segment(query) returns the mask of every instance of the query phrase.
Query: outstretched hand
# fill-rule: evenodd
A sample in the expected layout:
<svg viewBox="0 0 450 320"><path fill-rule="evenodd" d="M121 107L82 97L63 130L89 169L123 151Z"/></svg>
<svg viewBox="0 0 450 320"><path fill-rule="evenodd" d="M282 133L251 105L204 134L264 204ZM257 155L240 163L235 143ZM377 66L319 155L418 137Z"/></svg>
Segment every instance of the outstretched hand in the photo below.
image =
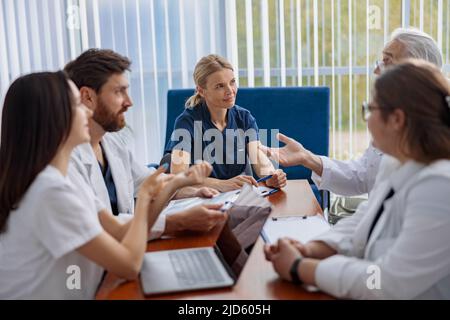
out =
<svg viewBox="0 0 450 320"><path fill-rule="evenodd" d="M298 165L303 165L310 151L304 148L302 144L291 138L280 133L277 134L277 139L285 144L285 146L281 148L271 148L260 144L259 147L267 156L277 162L286 167Z"/></svg>

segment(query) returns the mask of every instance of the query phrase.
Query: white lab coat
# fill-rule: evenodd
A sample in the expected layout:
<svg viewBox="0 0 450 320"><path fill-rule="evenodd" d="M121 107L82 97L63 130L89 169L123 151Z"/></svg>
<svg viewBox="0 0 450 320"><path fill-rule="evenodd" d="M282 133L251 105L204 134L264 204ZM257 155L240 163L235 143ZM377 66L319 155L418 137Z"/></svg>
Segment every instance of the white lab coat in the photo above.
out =
<svg viewBox="0 0 450 320"><path fill-rule="evenodd" d="M320 262L315 273L317 286L322 290L340 298L365 299L450 299L450 160L441 160L426 167L411 161L399 167L382 168L391 174L387 179L379 179L368 201L361 204L353 216L342 220L330 231L314 239L323 241L336 250L337 254ZM385 208L367 244L369 229L382 202L391 188L395 191L395 195L384 203ZM369 289L368 282L375 283L371 277L375 272L372 265L380 269L380 288Z"/></svg>
<svg viewBox="0 0 450 320"><path fill-rule="evenodd" d="M127 146L119 133L106 133L101 141L104 153L108 161L115 185L117 195L119 215L122 221L126 221L130 219L134 213L134 199L137 195L140 186L147 176L154 171L136 162L133 155ZM85 178L89 185L91 185L95 194L110 212L112 212L109 196L103 176L94 152L90 144L86 143L76 147L72 154L71 161L77 169ZM150 239L160 238L165 228L165 216L160 215L151 230L149 236Z"/></svg>
<svg viewBox="0 0 450 320"><path fill-rule="evenodd" d="M93 299L97 288L102 278L103 268L77 252L78 248L88 243L103 232L97 213L103 207L95 198L88 185L84 182L82 177L74 172L70 180L57 169L51 165L47 165L36 177L20 201L17 209L13 210L8 220L8 227L6 232L0 236L0 299ZM76 290L71 290L68 284L74 266L79 267L80 287ZM71 166L67 169L71 171Z"/></svg>
<svg viewBox="0 0 450 320"><path fill-rule="evenodd" d="M361 158L348 161L342 161L331 159L322 155L321 157L323 168L322 176L319 176L313 172L311 178L320 190L327 190L339 195L348 196L354 196L369 193L373 188L378 171L379 166L383 153L370 144Z"/></svg>

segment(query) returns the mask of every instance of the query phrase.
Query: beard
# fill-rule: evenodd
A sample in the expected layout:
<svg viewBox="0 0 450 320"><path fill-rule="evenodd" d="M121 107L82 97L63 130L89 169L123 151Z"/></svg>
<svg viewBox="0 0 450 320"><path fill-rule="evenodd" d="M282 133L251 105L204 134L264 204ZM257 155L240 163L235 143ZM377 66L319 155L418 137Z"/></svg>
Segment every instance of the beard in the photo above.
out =
<svg viewBox="0 0 450 320"><path fill-rule="evenodd" d="M103 101L99 99L97 107L93 115L93 120L97 122L106 132L115 132L120 130L125 127L126 123L125 118L123 113L126 111L126 108L122 109L116 114L110 111L107 106L103 102Z"/></svg>

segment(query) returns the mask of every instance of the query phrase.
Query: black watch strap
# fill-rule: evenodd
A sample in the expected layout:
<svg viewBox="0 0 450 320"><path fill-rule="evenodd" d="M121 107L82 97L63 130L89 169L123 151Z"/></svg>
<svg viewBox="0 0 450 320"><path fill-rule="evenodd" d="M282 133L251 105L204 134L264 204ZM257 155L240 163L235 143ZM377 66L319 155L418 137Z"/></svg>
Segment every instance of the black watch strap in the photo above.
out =
<svg viewBox="0 0 450 320"><path fill-rule="evenodd" d="M298 271L298 267L302 259L302 257L298 257L293 263L290 270L290 275L293 283L298 285L302 284L302 282L299 276Z"/></svg>

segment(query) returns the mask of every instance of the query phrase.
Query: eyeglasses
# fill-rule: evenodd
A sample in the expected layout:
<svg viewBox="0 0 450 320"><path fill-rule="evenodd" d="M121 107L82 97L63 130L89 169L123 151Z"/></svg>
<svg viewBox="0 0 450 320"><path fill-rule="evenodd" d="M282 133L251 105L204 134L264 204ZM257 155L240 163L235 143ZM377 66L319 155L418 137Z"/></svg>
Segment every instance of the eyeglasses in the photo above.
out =
<svg viewBox="0 0 450 320"><path fill-rule="evenodd" d="M381 73L384 69L385 69L386 65L383 61L381 61L377 60L375 63L374 67L375 69L379 69Z"/></svg>
<svg viewBox="0 0 450 320"><path fill-rule="evenodd" d="M375 69L379 68L380 72L385 71L383 70L390 66L394 64L393 58L389 56L386 57L384 57L382 61L378 60L375 62Z"/></svg>
<svg viewBox="0 0 450 320"><path fill-rule="evenodd" d="M367 102L363 102L361 108L362 106L361 112L362 110L362 117L364 121L368 121L369 118L373 110L380 109L382 108L375 106L371 105Z"/></svg>

